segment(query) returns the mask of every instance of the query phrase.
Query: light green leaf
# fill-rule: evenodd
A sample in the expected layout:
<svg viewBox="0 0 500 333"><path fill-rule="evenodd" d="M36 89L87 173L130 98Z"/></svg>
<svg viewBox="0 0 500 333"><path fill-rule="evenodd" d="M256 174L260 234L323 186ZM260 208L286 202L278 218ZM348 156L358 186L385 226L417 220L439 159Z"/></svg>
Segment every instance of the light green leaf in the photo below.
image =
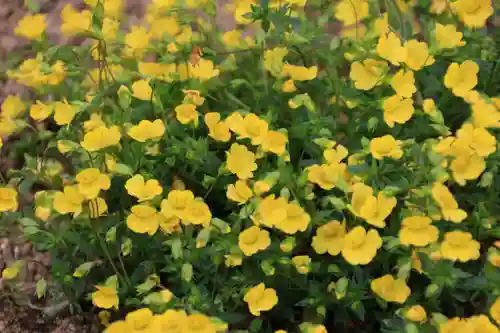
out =
<svg viewBox="0 0 500 333"><path fill-rule="evenodd" d="M76 268L73 274L73 277L80 278L81 278L87 275L90 270L91 270L95 263L96 262L87 262L83 264L82 264Z"/></svg>
<svg viewBox="0 0 500 333"><path fill-rule="evenodd" d="M186 263L184 264L183 265L181 271L181 276L184 281L189 282L190 282L193 276L193 268L191 264Z"/></svg>
<svg viewBox="0 0 500 333"><path fill-rule="evenodd" d="M47 282L46 280L42 278L42 279L37 281L36 286L36 294L39 300L40 299L44 297L45 297L46 293Z"/></svg>

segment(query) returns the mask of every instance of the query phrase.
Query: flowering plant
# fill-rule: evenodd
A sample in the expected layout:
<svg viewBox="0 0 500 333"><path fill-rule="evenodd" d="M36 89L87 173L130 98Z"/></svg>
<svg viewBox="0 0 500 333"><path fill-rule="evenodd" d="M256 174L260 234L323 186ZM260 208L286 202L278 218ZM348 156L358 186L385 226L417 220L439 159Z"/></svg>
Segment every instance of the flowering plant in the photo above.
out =
<svg viewBox="0 0 500 333"><path fill-rule="evenodd" d="M32 99L10 96L2 104L0 135L24 134L7 153L25 155L23 168L10 171L0 190L2 221L19 220L28 239L54 256L53 277L60 291L75 305L99 307L107 332L284 332L497 332L500 321L499 164L500 93L497 79L499 39L488 33L487 22L495 12L490 0L423 1L323 0L237 0L228 5L238 27L225 33L217 27L217 7L213 0L154 0L148 5L144 22L121 31L122 0L84 0L89 8L79 11L67 4L61 13L63 35L85 37L90 43L79 46L50 44L46 39L44 14L25 15L15 32L32 41L37 54L8 72L9 77L32 89ZM3 271L3 279L14 281L21 262ZM36 191L33 202L18 202L31 191ZM108 323L112 310L117 321Z"/></svg>

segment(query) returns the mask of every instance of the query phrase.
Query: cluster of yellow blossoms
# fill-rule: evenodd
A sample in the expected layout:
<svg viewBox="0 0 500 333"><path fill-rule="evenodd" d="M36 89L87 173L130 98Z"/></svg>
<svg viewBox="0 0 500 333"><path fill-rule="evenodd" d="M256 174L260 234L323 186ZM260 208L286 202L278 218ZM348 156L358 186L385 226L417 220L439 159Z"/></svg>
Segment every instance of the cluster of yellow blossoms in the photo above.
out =
<svg viewBox="0 0 500 333"><path fill-rule="evenodd" d="M26 109L34 122L52 121L61 128L52 143L64 157L77 158L75 176L62 178L63 187L36 192L34 216L43 221L62 216L97 220L108 213L107 196L116 190L113 181L120 178L132 204L123 211L123 224L138 237L183 237L185 230L197 233L196 250L216 244L214 251L223 252L227 271L233 272L253 261L268 265L264 256L280 253L279 263L291 264L295 274L317 274L319 265L332 259L345 267L359 269L379 259L396 247L410 266L405 273L401 266L397 276L378 272L369 282L372 298L404 306L399 314L411 323L430 323L423 299L413 295L408 281L410 269L425 274L420 254L434 262L463 263L478 261L485 252L492 269L500 268L500 246L480 243L482 235L471 224L475 216L452 191L456 182L459 191L488 173L489 165L498 154L496 132L500 125L500 97L490 97L479 89L480 65L475 61L452 56L439 83L446 95L470 107L471 119L449 131L437 96L426 94L418 78L444 58L469 44L469 40L451 20L431 24L425 41L395 31L389 22L389 10L369 21L375 7L368 0L339 0L332 9L334 17L344 25L339 35L355 45L342 55L349 63L347 77L339 80L347 89L356 90L358 98L337 93L330 101L353 112L364 103L360 95L374 100L369 111L380 115L381 123L376 136L361 139L339 133L335 142L325 128L311 135L321 157L303 150L296 166L291 133L296 121L288 128L271 111L266 114L229 95L241 109L229 109L215 92L238 66L235 54L258 54L266 92L278 93L287 100L277 106L298 117L306 112L312 123L320 118L313 91L304 88L332 76L325 66L291 63L292 53L301 55L300 48L266 44L250 14L261 2L257 0L235 0L226 6L238 24L256 29L255 37L238 28L222 33L216 42L229 51L223 62L211 61L211 48L201 49L213 27L209 21L200 18L184 25L182 17L216 4L208 0L153 0L147 7L144 21L121 34L122 0L84 0L88 8L79 11L67 4L61 12L61 31L66 37L87 36L93 40L88 56L100 64L86 72L75 100L62 96L33 101L30 106L18 96L7 96L0 109L0 139L18 132L25 124L20 120ZM203 193L176 178L171 186L149 169L167 169L167 154L179 148L173 144L176 132L199 137L218 154L217 175ZM181 304L188 311L170 308L157 314L146 308L128 313L125 319L109 324L106 333L139 332L215 333L228 330L219 320L197 312L188 304ZM41 52L8 73L9 77L37 91L39 97L63 84L77 64L65 63ZM433 0L429 11L434 15L445 13L456 16L468 30L483 27L494 11L490 0ZM499 333L493 321L500 325L500 290L496 287L488 313L467 318L454 318L439 324L439 333ZM245 303L249 313L257 318L277 308L282 290L245 275L244 289L237 302ZM45 14L25 15L16 28L14 33L41 45L47 41ZM417 174L423 158L431 170L412 188L394 187L380 171L386 165ZM94 305L102 309L118 309L120 302L118 285L113 277L90 294ZM440 138L407 139L403 132L416 119L428 122ZM303 18L306 0L269 0L267 10L279 10L285 2L289 17ZM18 212L18 195L13 186L0 186L0 213ZM221 187L226 199L214 198L230 208L232 216L219 216L210 195L214 187ZM394 0L399 15L408 14L418 2ZM223 225L224 241L208 240L214 224ZM165 306L175 296L166 288L155 294ZM331 297L339 301L347 296L338 279ZM310 324L306 332L325 333L325 326ZM284 38L290 43L300 38L296 32L286 32ZM336 209L321 215L316 208L332 206ZM247 79L235 78L228 85L244 85ZM412 149L422 150L423 157L415 160ZM275 266L265 271L266 276L274 276ZM357 121L347 114L347 124ZM77 270L73 276L79 278L85 275ZM234 225L221 219L237 219ZM365 167L371 171L355 172Z"/></svg>

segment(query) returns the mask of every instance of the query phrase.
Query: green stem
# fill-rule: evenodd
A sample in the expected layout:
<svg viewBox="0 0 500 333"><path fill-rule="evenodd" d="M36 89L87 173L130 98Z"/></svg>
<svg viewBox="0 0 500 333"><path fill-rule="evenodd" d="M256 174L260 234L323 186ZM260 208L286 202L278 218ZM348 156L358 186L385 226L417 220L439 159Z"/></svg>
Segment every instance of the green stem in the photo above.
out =
<svg viewBox="0 0 500 333"><path fill-rule="evenodd" d="M120 252L120 249L118 249L117 254L118 252L118 256L119 262L121 267L125 278L129 287L133 286L132 285L132 284L126 269L124 263L123 259Z"/></svg>
<svg viewBox="0 0 500 333"><path fill-rule="evenodd" d="M125 282L126 285L128 285L128 281L123 278L120 273L112 258L110 253L103 239L100 235L98 231L94 229L94 231L101 247L104 253L111 265L114 271L118 278Z"/></svg>

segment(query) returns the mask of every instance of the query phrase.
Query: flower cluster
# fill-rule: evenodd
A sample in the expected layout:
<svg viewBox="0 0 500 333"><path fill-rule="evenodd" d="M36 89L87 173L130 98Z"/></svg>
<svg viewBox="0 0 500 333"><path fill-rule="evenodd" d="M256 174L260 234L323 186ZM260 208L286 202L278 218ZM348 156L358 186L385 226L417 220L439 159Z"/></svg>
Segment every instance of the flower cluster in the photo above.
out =
<svg viewBox="0 0 500 333"><path fill-rule="evenodd" d="M494 11L490 0L375 1L369 0L310 1L298 0L236 0L225 6L237 24L234 29L221 32L216 23L217 4L211 0L151 0L141 21L124 28L123 0L85 0L86 8L79 10L67 4L61 12L61 33L89 40L81 46L49 46L44 13L25 15L16 28L16 34L30 40L38 53L8 72L9 77L33 90L31 97L9 96L1 105L0 136L10 136L28 128L19 144L26 165L9 173L0 188L0 218L20 220L28 238L57 256L56 277L64 277L64 288L74 300L84 294L98 308L107 332L194 332L213 333L226 331L322 333L357 329L360 319L368 330L420 332L499 332L500 316L500 247L498 226L500 93L496 58L500 47L486 25ZM136 310L110 324L111 312L123 308ZM55 155L62 165L54 172L48 161ZM21 200L29 191L36 191L33 203ZM2 274L14 280L17 265Z"/></svg>

